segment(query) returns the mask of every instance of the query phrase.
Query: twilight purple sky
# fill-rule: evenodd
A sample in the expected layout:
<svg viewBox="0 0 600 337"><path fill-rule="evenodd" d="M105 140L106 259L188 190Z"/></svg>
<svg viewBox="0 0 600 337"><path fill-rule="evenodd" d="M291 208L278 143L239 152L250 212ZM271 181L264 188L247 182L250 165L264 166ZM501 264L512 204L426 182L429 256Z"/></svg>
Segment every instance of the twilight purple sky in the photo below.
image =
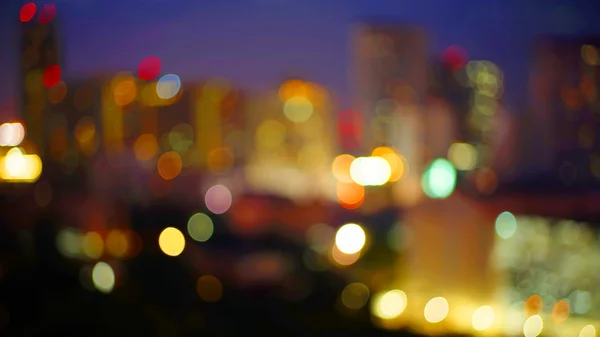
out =
<svg viewBox="0 0 600 337"><path fill-rule="evenodd" d="M351 56L349 32L353 24L365 18L384 16L424 27L430 34L432 53L439 53L449 45L458 44L467 49L472 59L490 59L505 70L508 102L513 103L524 95L530 43L535 36L541 34L578 35L600 34L600 26L594 23L600 10L599 1L550 0L358 0L55 0L63 48L65 77L70 78L124 70L135 70L139 61L149 55L159 56L163 62L163 73L176 73L185 81L220 75L245 88L274 88L284 75L297 75L321 83L340 99L341 107L349 107L351 94L348 72ZM0 120L19 115L5 105L19 94L17 89L19 8L25 0L9 0L0 5ZM53 1L34 1L38 6Z"/></svg>

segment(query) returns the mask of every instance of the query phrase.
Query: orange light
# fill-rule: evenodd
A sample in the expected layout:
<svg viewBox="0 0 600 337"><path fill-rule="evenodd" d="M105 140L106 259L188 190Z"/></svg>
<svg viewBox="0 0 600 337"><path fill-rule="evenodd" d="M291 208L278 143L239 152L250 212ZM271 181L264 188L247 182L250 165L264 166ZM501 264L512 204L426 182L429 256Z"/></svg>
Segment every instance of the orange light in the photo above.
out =
<svg viewBox="0 0 600 337"><path fill-rule="evenodd" d="M297 96L304 97L308 97L310 92L310 88L308 84L302 81L298 80L289 80L282 85L279 90L279 96L282 102L284 102L293 97Z"/></svg>
<svg viewBox="0 0 600 337"><path fill-rule="evenodd" d="M371 155L374 156L380 157L386 160L390 166L392 173L388 181L393 182L397 181L404 177L406 167L404 158L393 149L392 148L383 146L384 147L379 147L373 150Z"/></svg>
<svg viewBox="0 0 600 337"><path fill-rule="evenodd" d="M354 206L358 207L363 202L365 195L365 188L362 186L355 183L348 183L338 182L336 192L337 197L340 204L346 208Z"/></svg>
<svg viewBox="0 0 600 337"><path fill-rule="evenodd" d="M524 309L526 317L529 317L540 313L542 309L543 301L542 303L542 298L538 295L531 295L526 301L524 305Z"/></svg>
<svg viewBox="0 0 600 337"><path fill-rule="evenodd" d="M220 147L210 152L208 159L208 166L211 172L216 174L225 172L233 167L234 161L234 155L230 148L224 147Z"/></svg>
<svg viewBox="0 0 600 337"><path fill-rule="evenodd" d="M182 167L182 160L180 156L175 152L171 151L163 154L159 159L157 165L157 169L159 174L163 179L168 180L172 180L180 174Z"/></svg>
<svg viewBox="0 0 600 337"><path fill-rule="evenodd" d="M114 95L115 103L120 106L124 106L129 104L136 98L137 92L137 88L135 82L131 79L125 79L120 82L114 89Z"/></svg>
<svg viewBox="0 0 600 337"><path fill-rule="evenodd" d="M156 138L151 134L143 134L139 136L134 145L134 151L136 158L140 161L147 161L153 158L156 154L158 150L158 144Z"/></svg>
<svg viewBox="0 0 600 337"><path fill-rule="evenodd" d="M350 168L355 158L354 156L347 154L338 155L334 160L332 164L332 173L336 179L340 182L345 183L352 183L353 181L350 174Z"/></svg>

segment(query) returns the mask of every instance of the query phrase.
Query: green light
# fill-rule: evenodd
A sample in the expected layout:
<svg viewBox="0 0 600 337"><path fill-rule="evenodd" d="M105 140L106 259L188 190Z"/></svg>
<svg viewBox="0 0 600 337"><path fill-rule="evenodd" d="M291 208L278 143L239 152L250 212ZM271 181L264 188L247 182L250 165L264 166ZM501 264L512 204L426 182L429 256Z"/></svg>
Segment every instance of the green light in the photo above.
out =
<svg viewBox="0 0 600 337"><path fill-rule="evenodd" d="M446 159L439 158L434 160L425 171L421 179L421 183L424 193L431 198L442 199L449 197L454 191L456 184L456 170L452 164Z"/></svg>

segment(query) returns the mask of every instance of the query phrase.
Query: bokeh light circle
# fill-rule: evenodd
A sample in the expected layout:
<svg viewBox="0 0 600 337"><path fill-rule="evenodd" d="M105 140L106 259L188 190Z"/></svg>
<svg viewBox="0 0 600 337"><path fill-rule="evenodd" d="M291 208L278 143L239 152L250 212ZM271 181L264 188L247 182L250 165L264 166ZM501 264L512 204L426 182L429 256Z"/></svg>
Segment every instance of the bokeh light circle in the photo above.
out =
<svg viewBox="0 0 600 337"><path fill-rule="evenodd" d="M341 295L341 301L346 307L350 309L357 310L363 307L367 302L369 298L370 294L369 288L365 285L361 283L351 283L346 286L343 291Z"/></svg>
<svg viewBox="0 0 600 337"><path fill-rule="evenodd" d="M338 229L335 239L335 243L337 247L342 253L347 254L354 254L360 251L363 247L366 241L366 235L362 227L358 225L353 223L349 223L344 225Z"/></svg>
<svg viewBox="0 0 600 337"><path fill-rule="evenodd" d="M215 185L208 189L205 195L205 203L207 207L212 213L217 214L222 214L226 212L231 207L232 203L232 195L230 191L226 186L220 185Z"/></svg>
<svg viewBox="0 0 600 337"><path fill-rule="evenodd" d="M503 212L496 217L495 225L495 229L498 236L504 239L508 239L514 235L517 229L517 219L512 213L508 212Z"/></svg>
<svg viewBox="0 0 600 337"><path fill-rule="evenodd" d="M284 105L284 113L287 118L291 121L295 123L300 123L308 121L312 115L314 110L313 104L306 97L300 96L294 96L287 100Z"/></svg>
<svg viewBox="0 0 600 337"><path fill-rule="evenodd" d="M187 224L188 234L196 241L200 242L204 242L208 241L213 234L214 229L214 225L212 219L207 215L203 213L196 213L190 217Z"/></svg>
<svg viewBox="0 0 600 337"><path fill-rule="evenodd" d="M383 293L377 294L373 299L371 305L371 310L374 315L380 318L385 319L392 319L397 317L403 313L407 305L407 296L403 291L399 290L392 290Z"/></svg>
<svg viewBox="0 0 600 337"><path fill-rule="evenodd" d="M452 164L447 159L440 158L433 161L423 174L421 183L424 193L431 198L442 199L449 197L455 189L457 177L456 170Z"/></svg>
<svg viewBox="0 0 600 337"><path fill-rule="evenodd" d="M185 238L183 234L177 229L173 227L169 227L164 229L161 233L159 237L159 246L162 251L167 255L172 256L176 256L180 255L183 251L185 247Z"/></svg>
<svg viewBox="0 0 600 337"><path fill-rule="evenodd" d="M448 314L449 310L449 306L448 302L445 298L441 297L437 297L430 300L426 305L424 311L424 316L427 321L431 323L436 323L440 322L446 318Z"/></svg>
<svg viewBox="0 0 600 337"><path fill-rule="evenodd" d="M20 21L23 22L29 22L35 15L37 8L35 3L31 2L25 4L21 7L20 14Z"/></svg>
<svg viewBox="0 0 600 337"><path fill-rule="evenodd" d="M160 72L161 68L161 61L159 57L153 56L149 56L141 61L138 66L138 76L143 80L149 81L157 77Z"/></svg>
<svg viewBox="0 0 600 337"><path fill-rule="evenodd" d="M100 291L104 293L108 293L112 291L114 287L115 283L115 275L114 271L110 265L104 262L99 262L93 267L92 274L92 280L95 287Z"/></svg>
<svg viewBox="0 0 600 337"><path fill-rule="evenodd" d="M157 168L159 174L163 179L167 180L171 180L178 176L180 173L183 165L181 157L175 151L170 151L165 153L158 159Z"/></svg>
<svg viewBox="0 0 600 337"><path fill-rule="evenodd" d="M56 13L56 6L53 4L45 4L40 10L38 14L38 19L41 24L46 24L50 22L55 17Z"/></svg>
<svg viewBox="0 0 600 337"><path fill-rule="evenodd" d="M159 79L156 86L156 92L158 97L162 99L170 99L176 96L179 92L181 88L181 81L178 75L172 74L166 74Z"/></svg>
<svg viewBox="0 0 600 337"><path fill-rule="evenodd" d="M42 77L42 81L43 85L47 88L51 88L59 82L60 82L61 78L61 68L57 65L51 65L46 68L43 73Z"/></svg>

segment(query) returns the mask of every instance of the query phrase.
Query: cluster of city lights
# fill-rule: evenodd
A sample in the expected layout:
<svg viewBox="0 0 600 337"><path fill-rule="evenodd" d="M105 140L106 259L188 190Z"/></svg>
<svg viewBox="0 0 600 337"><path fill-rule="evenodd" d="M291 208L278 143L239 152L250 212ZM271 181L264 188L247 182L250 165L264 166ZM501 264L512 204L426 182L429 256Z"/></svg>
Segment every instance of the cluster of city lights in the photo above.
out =
<svg viewBox="0 0 600 337"><path fill-rule="evenodd" d="M33 182L37 180L41 174L42 168L42 163L40 157L35 154L27 154L23 148L18 147L25 140L25 127L18 121L13 123L5 123L0 125L0 147L9 147L9 150L0 156L0 180L11 182Z"/></svg>

